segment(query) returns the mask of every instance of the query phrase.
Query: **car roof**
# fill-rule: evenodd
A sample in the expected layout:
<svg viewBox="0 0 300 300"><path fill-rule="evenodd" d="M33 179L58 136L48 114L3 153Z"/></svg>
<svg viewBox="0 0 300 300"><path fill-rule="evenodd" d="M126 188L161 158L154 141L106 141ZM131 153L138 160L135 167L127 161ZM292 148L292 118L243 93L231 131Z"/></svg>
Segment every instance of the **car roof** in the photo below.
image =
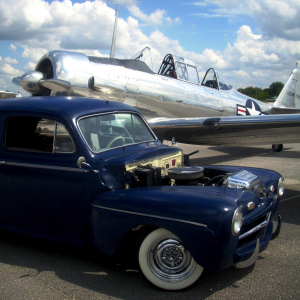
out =
<svg viewBox="0 0 300 300"><path fill-rule="evenodd" d="M0 101L0 111L6 110L20 112L30 112L60 115L62 117L70 119L76 119L81 116L85 115L102 113L116 111L129 111L138 112L137 110L130 106L119 102L94 98L62 96L50 97L52 96L46 96L42 97L31 97L15 98L5 99Z"/></svg>

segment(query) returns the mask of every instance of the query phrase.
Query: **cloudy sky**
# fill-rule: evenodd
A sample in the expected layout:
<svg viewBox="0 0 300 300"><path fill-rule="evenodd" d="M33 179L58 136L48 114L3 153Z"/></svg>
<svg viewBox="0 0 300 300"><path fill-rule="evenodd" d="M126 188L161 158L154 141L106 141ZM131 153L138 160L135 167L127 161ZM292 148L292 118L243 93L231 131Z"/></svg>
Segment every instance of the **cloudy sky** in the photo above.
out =
<svg viewBox="0 0 300 300"><path fill-rule="evenodd" d="M0 88L16 92L20 89L11 83L13 77L21 75L26 71L33 70L38 60L48 51L62 49L103 56L108 56L110 52L116 5L120 4L115 58L130 58L144 47L150 46L158 69L164 56L169 53L191 59L197 63L200 77L202 78L208 68L213 67L225 76L236 88L250 86L267 87L274 81L285 82L295 66L296 61L300 61L300 0L204 0L200 1L178 0L153 0L149 1L125 0L98 0L94 1L68 0L63 1L39 0L0 0Z"/></svg>

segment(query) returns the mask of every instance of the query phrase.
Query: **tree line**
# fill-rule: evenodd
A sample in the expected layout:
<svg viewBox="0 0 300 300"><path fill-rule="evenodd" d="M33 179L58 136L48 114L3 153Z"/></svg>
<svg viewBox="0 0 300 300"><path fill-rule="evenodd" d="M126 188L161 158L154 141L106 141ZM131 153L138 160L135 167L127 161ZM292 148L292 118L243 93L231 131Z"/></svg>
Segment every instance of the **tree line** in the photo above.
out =
<svg viewBox="0 0 300 300"><path fill-rule="evenodd" d="M262 89L257 87L253 87L239 88L238 91L250 97L260 100L270 100L274 99L275 100L277 98L284 86L284 84L280 82L274 82L268 87L270 88Z"/></svg>

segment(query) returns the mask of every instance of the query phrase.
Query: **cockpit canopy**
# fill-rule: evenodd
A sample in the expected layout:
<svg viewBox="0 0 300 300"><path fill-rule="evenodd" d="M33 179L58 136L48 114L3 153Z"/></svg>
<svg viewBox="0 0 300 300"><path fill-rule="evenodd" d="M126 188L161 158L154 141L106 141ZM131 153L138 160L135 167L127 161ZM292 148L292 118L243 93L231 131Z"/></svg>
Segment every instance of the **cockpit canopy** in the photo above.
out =
<svg viewBox="0 0 300 300"><path fill-rule="evenodd" d="M196 64L192 61L181 57L175 56L171 54L167 54L163 60L163 61L158 72L158 74L171 77L178 79L195 83L199 84L199 79Z"/></svg>
<svg viewBox="0 0 300 300"><path fill-rule="evenodd" d="M189 82L196 84L200 84L207 87L220 90L230 90L233 88L232 85L228 84L224 76L220 75L212 68L208 69L201 83L200 83L197 69L197 65L191 60L181 57L170 54L167 54L164 58L158 72L159 75L170 77L176 79ZM136 54L132 59L142 61L148 65L151 70L155 72L154 67L153 61L150 48L146 47L141 51Z"/></svg>
<svg viewBox="0 0 300 300"><path fill-rule="evenodd" d="M212 68L210 68L206 73L201 84L201 85L216 89L221 90L230 90L233 88L232 85L228 84L226 78L225 80L224 76L220 75Z"/></svg>

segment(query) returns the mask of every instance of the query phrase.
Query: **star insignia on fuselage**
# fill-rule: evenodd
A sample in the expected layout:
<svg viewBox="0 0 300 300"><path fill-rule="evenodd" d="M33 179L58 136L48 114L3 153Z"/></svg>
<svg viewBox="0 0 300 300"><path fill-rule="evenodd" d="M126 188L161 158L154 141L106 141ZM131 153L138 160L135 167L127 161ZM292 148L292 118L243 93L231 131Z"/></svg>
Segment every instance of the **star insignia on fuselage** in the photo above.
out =
<svg viewBox="0 0 300 300"><path fill-rule="evenodd" d="M264 115L264 113L262 112L260 107L255 101L248 99L245 106L237 104L237 109L236 114L239 115L244 115L242 116L249 115L255 116L258 115Z"/></svg>

